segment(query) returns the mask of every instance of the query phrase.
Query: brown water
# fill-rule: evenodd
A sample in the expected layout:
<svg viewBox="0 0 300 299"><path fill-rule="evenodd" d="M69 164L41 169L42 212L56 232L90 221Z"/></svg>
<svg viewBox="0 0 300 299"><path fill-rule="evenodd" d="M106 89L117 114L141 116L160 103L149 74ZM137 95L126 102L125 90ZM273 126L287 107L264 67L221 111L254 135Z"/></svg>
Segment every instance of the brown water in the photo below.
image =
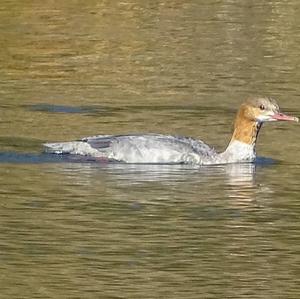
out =
<svg viewBox="0 0 300 299"><path fill-rule="evenodd" d="M240 101L250 94L263 94L277 98L284 111L300 116L299 90L300 35L299 2L294 0L278 1L193 1L173 1L85 1L2 1L0 11L0 105L1 109L0 122L0 204L0 298L299 298L300 294L300 199L299 126L295 124L267 124L259 136L258 155L268 158L255 165L237 165L201 168L182 166L132 165L76 163L40 154L43 141L71 140L94 134L145 132L179 134L203 139L221 151L227 144L235 111Z"/></svg>

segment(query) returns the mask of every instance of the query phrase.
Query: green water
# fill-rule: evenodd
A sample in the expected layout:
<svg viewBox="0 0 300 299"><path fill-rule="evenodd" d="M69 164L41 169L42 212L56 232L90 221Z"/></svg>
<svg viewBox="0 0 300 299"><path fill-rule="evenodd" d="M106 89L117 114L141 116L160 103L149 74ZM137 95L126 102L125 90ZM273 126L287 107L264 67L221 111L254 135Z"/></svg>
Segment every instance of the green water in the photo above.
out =
<svg viewBox="0 0 300 299"><path fill-rule="evenodd" d="M78 139L88 135L152 132L190 136L201 139L221 150L226 147L230 137L233 118L239 103L250 94L268 95L277 99L284 112L300 116L298 60L299 59L300 31L299 6L297 1L191 1L187 3L173 1L142 1L43 1L2 1L0 12L0 109L0 262L0 298L274 298L298 298L300 294L299 241L300 217L299 190L300 162L299 124L266 124L260 134L257 149L259 156L271 158L258 165L233 165L214 167L161 166L73 163L40 155L42 142Z"/></svg>

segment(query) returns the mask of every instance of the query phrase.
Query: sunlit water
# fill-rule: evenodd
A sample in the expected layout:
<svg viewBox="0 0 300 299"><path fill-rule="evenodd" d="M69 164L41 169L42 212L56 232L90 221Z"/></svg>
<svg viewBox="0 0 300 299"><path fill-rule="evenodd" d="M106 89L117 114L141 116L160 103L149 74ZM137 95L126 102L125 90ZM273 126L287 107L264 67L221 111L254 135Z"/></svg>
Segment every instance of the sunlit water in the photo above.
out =
<svg viewBox="0 0 300 299"><path fill-rule="evenodd" d="M142 1L112 3L104 1L82 3L69 1L23 2L3 1L0 11L1 48L0 117L0 231L0 298L300 298L299 240L300 219L299 190L299 126L295 124L267 124L260 134L257 151L261 158L254 164L228 165L205 167L181 165L134 165L95 163L66 157L43 154L41 144L46 141L71 140L90 135L150 132L184 135L202 139L222 151L229 141L234 114L241 100L251 94L266 94L277 98L284 111L299 116L299 36L300 21L297 14L297 1L282 2L224 1L189 2L165 1L150 4Z"/></svg>

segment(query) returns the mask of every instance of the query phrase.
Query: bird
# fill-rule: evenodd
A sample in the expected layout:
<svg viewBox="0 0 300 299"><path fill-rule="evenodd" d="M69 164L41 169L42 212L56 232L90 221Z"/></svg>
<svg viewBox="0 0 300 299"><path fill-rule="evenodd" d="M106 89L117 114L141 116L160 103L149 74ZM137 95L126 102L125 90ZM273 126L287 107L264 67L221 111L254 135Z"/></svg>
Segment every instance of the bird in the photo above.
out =
<svg viewBox="0 0 300 299"><path fill-rule="evenodd" d="M256 157L256 143L259 132L262 126L266 122L283 121L300 121L297 117L287 115L281 112L276 100L270 97L253 96L249 98L240 105L234 123L233 133L230 141L227 147L224 151L219 153L212 147L200 140L190 137L149 133L145 134L101 135L97 135L83 138L79 140L73 141L50 143L44 143L44 149L46 153L57 154L67 154L92 158L97 161L143 164L182 164L205 165L212 165L232 163L251 163L255 161Z"/></svg>

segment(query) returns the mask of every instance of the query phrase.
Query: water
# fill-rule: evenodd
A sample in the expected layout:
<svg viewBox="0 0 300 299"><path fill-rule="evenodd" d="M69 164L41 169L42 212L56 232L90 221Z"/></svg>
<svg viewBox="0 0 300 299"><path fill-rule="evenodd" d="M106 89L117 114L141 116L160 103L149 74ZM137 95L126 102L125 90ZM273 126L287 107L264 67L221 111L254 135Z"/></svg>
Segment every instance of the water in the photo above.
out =
<svg viewBox="0 0 300 299"><path fill-rule="evenodd" d="M260 3L225 1L188 2L166 1L151 4L141 1L112 3L107 1L81 3L72 1L56 2L27 2L3 1L0 11L1 60L0 103L0 191L0 260L0 298L298 298L300 293L299 244L299 184L300 166L298 154L300 147L297 124L266 124L260 133L257 151L261 157L256 165L232 165L208 167L110 164L85 162L42 154L41 144L46 141L70 140L96 134L152 132L191 136L202 139L222 151L230 138L232 121L238 104L250 94L270 95L277 99L285 112L300 116L298 84L299 80L299 21L296 1L269 1Z"/></svg>

